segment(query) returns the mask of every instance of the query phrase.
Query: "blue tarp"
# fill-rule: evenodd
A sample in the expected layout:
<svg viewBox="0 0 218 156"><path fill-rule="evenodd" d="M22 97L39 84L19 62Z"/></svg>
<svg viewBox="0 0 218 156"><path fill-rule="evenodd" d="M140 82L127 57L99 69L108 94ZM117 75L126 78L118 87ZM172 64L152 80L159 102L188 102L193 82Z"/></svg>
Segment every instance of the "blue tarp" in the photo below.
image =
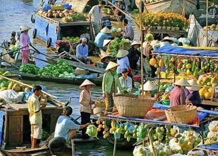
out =
<svg viewBox="0 0 218 156"><path fill-rule="evenodd" d="M179 47L171 46L164 46L160 48L155 50L154 52L157 53L175 54L180 55L189 55L204 56L218 57L218 50L204 50L192 49L188 49Z"/></svg>
<svg viewBox="0 0 218 156"><path fill-rule="evenodd" d="M0 145L2 145L2 139L3 137L2 138L3 134L4 120L4 114L6 114L2 111L0 111Z"/></svg>

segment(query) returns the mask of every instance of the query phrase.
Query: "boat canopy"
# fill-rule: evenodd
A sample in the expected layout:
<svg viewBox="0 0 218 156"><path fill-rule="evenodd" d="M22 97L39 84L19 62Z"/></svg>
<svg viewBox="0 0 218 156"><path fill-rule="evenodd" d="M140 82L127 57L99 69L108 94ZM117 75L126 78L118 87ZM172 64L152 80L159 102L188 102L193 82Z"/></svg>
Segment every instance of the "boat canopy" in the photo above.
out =
<svg viewBox="0 0 218 156"><path fill-rule="evenodd" d="M164 46L160 48L155 50L154 52L156 53L165 54L183 55L201 56L216 57L218 57L218 49L216 50L200 50L195 48L193 49L181 47L171 46Z"/></svg>

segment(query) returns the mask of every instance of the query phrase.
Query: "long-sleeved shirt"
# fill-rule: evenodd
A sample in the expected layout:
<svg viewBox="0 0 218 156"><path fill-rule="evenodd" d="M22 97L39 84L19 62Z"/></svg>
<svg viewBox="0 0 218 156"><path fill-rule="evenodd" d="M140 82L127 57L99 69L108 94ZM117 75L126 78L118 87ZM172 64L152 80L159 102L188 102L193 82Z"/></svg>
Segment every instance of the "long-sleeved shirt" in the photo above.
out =
<svg viewBox="0 0 218 156"><path fill-rule="evenodd" d="M22 50L29 50L29 46L30 42L29 35L25 33L21 33L20 38L20 43ZM26 48L23 48L24 47Z"/></svg>
<svg viewBox="0 0 218 156"><path fill-rule="evenodd" d="M121 76L119 79L121 86L121 87L129 93L132 91L132 80L128 75L126 79L125 79Z"/></svg>
<svg viewBox="0 0 218 156"><path fill-rule="evenodd" d="M91 98L91 92L84 89L80 94L79 102L80 104L80 112L92 113L91 112L91 104L90 106Z"/></svg>
<svg viewBox="0 0 218 156"><path fill-rule="evenodd" d="M103 77L102 86L102 92L108 94L114 93L116 92L116 88L120 88L119 89L122 93L122 88L117 74L112 74L111 71L107 71L107 73L106 71Z"/></svg>
<svg viewBox="0 0 218 156"><path fill-rule="evenodd" d="M88 56L88 45L84 45L83 47L82 43L78 45L77 44L76 51L76 57L79 58L87 58Z"/></svg>
<svg viewBox="0 0 218 156"><path fill-rule="evenodd" d="M138 50L133 48L132 46L128 51L129 51L129 52L128 56L131 69L136 69L137 67L137 63L141 54Z"/></svg>
<svg viewBox="0 0 218 156"><path fill-rule="evenodd" d="M94 43L97 47L102 48L103 47L103 43L105 39L107 39L111 38L111 36L107 34L101 32L99 33L98 33L95 39Z"/></svg>
<svg viewBox="0 0 218 156"><path fill-rule="evenodd" d="M29 98L27 102L29 115L30 124L42 124L42 114L40 108L39 97L34 94L32 94Z"/></svg>
<svg viewBox="0 0 218 156"><path fill-rule="evenodd" d="M119 64L119 66L117 68L117 72L118 74L122 73L123 68L124 69L128 69L127 70L131 67L130 66L129 60L127 56L124 57L119 59L117 59L117 64Z"/></svg>
<svg viewBox="0 0 218 156"><path fill-rule="evenodd" d="M197 105L201 104L201 99L198 91L189 91L188 98L188 99L193 105Z"/></svg>
<svg viewBox="0 0 218 156"><path fill-rule="evenodd" d="M186 97L185 96L185 92L180 88L176 86L171 90L170 95L170 106L174 106L181 105L185 104Z"/></svg>
<svg viewBox="0 0 218 156"><path fill-rule="evenodd" d="M91 21L97 24L101 24L102 20L102 12L101 7L100 9L98 5L96 5L92 7L89 13L89 16L91 16Z"/></svg>
<svg viewBox="0 0 218 156"><path fill-rule="evenodd" d="M124 27L124 36L125 38L129 38L131 40L135 39L134 38L134 31L132 26L128 24Z"/></svg>

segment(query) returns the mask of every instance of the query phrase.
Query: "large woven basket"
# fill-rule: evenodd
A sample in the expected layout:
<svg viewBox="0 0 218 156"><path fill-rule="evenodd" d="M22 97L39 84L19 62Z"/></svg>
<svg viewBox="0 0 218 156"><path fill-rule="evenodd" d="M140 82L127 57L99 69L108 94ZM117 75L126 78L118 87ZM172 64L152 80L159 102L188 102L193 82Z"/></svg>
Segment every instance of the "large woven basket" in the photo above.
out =
<svg viewBox="0 0 218 156"><path fill-rule="evenodd" d="M128 95L130 96L124 95L117 95L119 96L114 96L114 102L116 107L118 111L121 116L132 117L144 117L152 106L153 106L154 102L154 99L149 97L142 96L138 96Z"/></svg>
<svg viewBox="0 0 218 156"><path fill-rule="evenodd" d="M177 105L179 106L174 106L167 109L165 111L166 116L168 121L170 122L183 123L185 124L190 123L195 119L196 119L197 113L197 107L192 105Z"/></svg>

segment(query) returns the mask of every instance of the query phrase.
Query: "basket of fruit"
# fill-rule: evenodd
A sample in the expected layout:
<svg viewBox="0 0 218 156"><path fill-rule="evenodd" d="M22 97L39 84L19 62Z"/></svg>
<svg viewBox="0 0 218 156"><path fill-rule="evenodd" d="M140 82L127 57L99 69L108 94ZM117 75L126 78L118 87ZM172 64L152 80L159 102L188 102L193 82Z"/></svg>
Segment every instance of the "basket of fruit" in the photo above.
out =
<svg viewBox="0 0 218 156"><path fill-rule="evenodd" d="M132 117L144 117L152 106L153 106L155 100L154 99L154 98L149 97L145 96L125 95L117 95L115 96L114 97L114 102L117 109L119 113L119 115L123 116Z"/></svg>
<svg viewBox="0 0 218 156"><path fill-rule="evenodd" d="M180 105L176 106L173 106L165 110L165 113L168 121L171 122L181 123L185 124L193 122L194 119L196 119L197 113L197 107L192 105Z"/></svg>

